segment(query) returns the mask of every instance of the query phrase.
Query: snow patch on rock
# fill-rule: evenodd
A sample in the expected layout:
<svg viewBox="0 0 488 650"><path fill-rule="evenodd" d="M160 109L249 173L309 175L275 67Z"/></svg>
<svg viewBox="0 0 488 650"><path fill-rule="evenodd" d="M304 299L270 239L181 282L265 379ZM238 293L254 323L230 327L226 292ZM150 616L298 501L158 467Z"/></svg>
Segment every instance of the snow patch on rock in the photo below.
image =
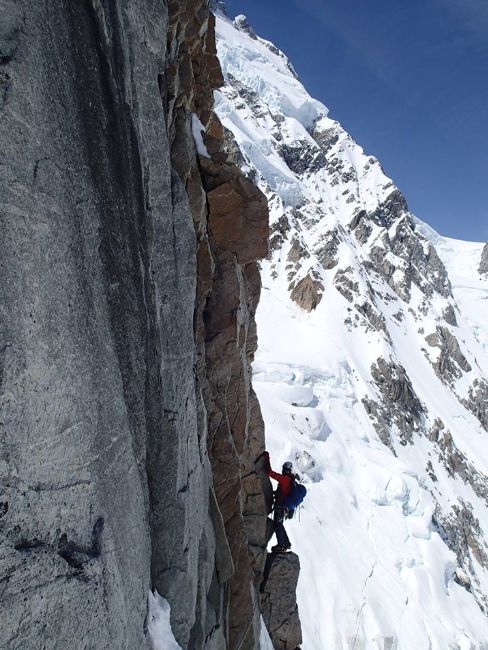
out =
<svg viewBox="0 0 488 650"><path fill-rule="evenodd" d="M205 128L196 114L192 113L191 123L192 133L197 151L198 154L203 156L207 158L211 158L203 141L203 133L205 132Z"/></svg>
<svg viewBox="0 0 488 650"><path fill-rule="evenodd" d="M172 632L170 622L170 605L156 590L148 593L148 630L153 646L153 650L181 650L180 646L176 641Z"/></svg>

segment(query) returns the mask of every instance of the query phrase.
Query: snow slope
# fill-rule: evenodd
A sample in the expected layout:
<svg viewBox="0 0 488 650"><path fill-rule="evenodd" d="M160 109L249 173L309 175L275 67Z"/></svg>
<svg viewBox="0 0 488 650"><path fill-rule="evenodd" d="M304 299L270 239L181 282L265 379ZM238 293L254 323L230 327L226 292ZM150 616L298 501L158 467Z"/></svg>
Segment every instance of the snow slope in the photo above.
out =
<svg viewBox="0 0 488 650"><path fill-rule="evenodd" d="M271 44L256 36L242 15L233 23L220 14L217 18L218 51L227 84L216 96L217 113L238 144L237 161L269 197L272 229L270 257L262 266L263 288L258 314L259 349L254 368L254 384L263 410L267 442L275 470L285 459L292 459L310 491L299 516L286 525L301 562L298 601L304 636L303 650L346 649L488 649L488 620L485 614L488 595L488 444L487 281L476 272L482 245L446 240L412 216L404 199L375 158L366 155L321 104L307 94L285 56Z"/></svg>
<svg viewBox="0 0 488 650"><path fill-rule="evenodd" d="M487 278L480 275L478 270L483 244L475 242L469 242L446 238L434 233L432 240L441 259L448 270L452 286L453 293L460 310L474 334L486 353L488 353L488 283Z"/></svg>

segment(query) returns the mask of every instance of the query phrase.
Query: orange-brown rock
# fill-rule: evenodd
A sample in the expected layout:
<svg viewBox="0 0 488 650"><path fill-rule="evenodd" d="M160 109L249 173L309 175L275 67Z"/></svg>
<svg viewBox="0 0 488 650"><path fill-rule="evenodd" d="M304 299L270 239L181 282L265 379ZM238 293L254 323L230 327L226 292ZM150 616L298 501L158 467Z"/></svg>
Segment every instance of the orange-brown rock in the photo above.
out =
<svg viewBox="0 0 488 650"><path fill-rule="evenodd" d="M263 194L248 180L241 178L236 178L215 188L208 193L209 215L209 230L217 248L234 253L240 263L246 263L267 256L268 246L267 202Z"/></svg>
<svg viewBox="0 0 488 650"><path fill-rule="evenodd" d="M216 540L213 589L219 589L220 606L213 613L225 639L225 649L253 650L258 645L260 621L259 586L262 580L267 542L266 517L269 508L262 487L269 488L269 479L256 471L255 461L264 448L264 427L257 399L251 384L251 364L257 345L256 327L254 317L261 287L257 261L268 254L268 211L265 197L228 158L223 148L224 130L219 120L212 112L213 90L224 83L216 54L214 20L203 1L169 2L170 26L168 72L172 79L167 97L169 113L168 128L173 166L185 185L195 228L197 252L197 287L195 303L196 378L197 392L201 395L200 422L202 454L208 454L211 468L211 507L214 535ZM211 158L197 157L188 118L195 112L205 128L204 141ZM209 585L202 581L200 589L208 589Z"/></svg>
<svg viewBox="0 0 488 650"><path fill-rule="evenodd" d="M300 307L306 311L310 312L315 309L322 299L324 287L321 281L310 274L308 274L297 283L291 292L291 299L295 301Z"/></svg>

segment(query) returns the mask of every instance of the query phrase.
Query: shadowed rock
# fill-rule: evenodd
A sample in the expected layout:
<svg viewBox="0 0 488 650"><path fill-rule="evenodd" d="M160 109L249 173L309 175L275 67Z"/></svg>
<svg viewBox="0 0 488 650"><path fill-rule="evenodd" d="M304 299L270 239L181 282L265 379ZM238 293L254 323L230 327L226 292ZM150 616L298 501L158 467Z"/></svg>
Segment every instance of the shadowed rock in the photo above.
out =
<svg viewBox="0 0 488 650"><path fill-rule="evenodd" d="M294 553L289 552L285 554L268 554L265 571L265 575L261 589L261 604L263 620L270 635L275 650L295 650L302 641L301 627L296 599L296 590L300 569L299 557Z"/></svg>
<svg viewBox="0 0 488 650"><path fill-rule="evenodd" d="M456 312L454 306L450 304L449 304L443 309L442 314L442 316L447 323L453 326L457 326L457 321Z"/></svg>
<svg viewBox="0 0 488 650"><path fill-rule="evenodd" d="M333 280L335 288L350 302L353 303L354 297L359 295L359 286L358 282L354 280L354 274L353 270L350 266L344 269L339 269L336 273Z"/></svg>
<svg viewBox="0 0 488 650"><path fill-rule="evenodd" d="M165 67L167 16L163 5L144 0L129 10L126 2L33 3L2 2L0 37L0 65L11 79L0 108L0 137L5 164L0 167L1 221L0 327L1 495L8 508L1 520L0 569L2 582L0 646L4 648L144 648L149 645L144 632L147 594L151 584L151 537L148 470L159 451L182 482L167 489L166 525L194 515L202 525L197 503L178 493L193 468L190 490L202 474L197 452L178 456L178 447L193 447L197 437L193 388L192 318L195 288L194 231L181 186L171 175L164 110L157 75ZM184 588L195 594L189 572L198 557L193 550L175 566ZM174 333L179 330L179 345L174 349ZM161 357L167 362L161 374Z"/></svg>
<svg viewBox="0 0 488 650"><path fill-rule="evenodd" d="M468 390L468 397L461 400L462 402L477 418L486 431L488 431L488 382L483 378L480 379L476 378L470 386Z"/></svg>
<svg viewBox="0 0 488 650"><path fill-rule="evenodd" d="M392 425L396 425L398 436L402 445L412 442L413 432L419 430L424 412L424 407L416 394L404 368L391 360L387 361L380 357L371 367L371 374L382 398L381 403L366 397L362 399L363 405L371 420L382 442L386 445L395 453L392 441Z"/></svg>
<svg viewBox="0 0 488 650"><path fill-rule="evenodd" d="M468 587L473 594L481 609L485 612L488 605L488 600L482 590L476 577L476 572L474 566L474 560L483 567L488 567L488 555L483 536L483 531L478 520L473 513L473 509L471 505L460 498L449 510L444 510L437 504L432 520L433 526L447 545L456 555L459 566L465 573L474 577L472 581L468 579L463 586Z"/></svg>
<svg viewBox="0 0 488 650"><path fill-rule="evenodd" d="M426 336L425 339L429 346L439 348L439 353L435 361L432 365L436 373L443 382L450 384L456 379L460 378L464 372L468 372L472 369L469 363L463 355L456 337L444 326L436 326L436 332Z"/></svg>
<svg viewBox="0 0 488 650"><path fill-rule="evenodd" d="M314 251L320 264L327 270L334 268L338 263L337 253L340 240L337 230L334 229L327 232L320 236L317 246Z"/></svg>
<svg viewBox="0 0 488 650"><path fill-rule="evenodd" d="M483 248L480 262L479 271L480 274L484 274L488 273L488 242Z"/></svg>

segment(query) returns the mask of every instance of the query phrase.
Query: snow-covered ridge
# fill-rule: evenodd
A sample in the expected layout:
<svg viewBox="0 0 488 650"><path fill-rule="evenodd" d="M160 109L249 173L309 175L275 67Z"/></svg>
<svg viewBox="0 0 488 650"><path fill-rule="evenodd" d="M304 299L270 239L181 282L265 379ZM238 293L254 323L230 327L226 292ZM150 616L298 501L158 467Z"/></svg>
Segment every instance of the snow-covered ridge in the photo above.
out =
<svg viewBox="0 0 488 650"><path fill-rule="evenodd" d="M430 228L431 233L425 230L425 224L422 224L422 230L433 242L441 259L448 270L454 296L460 311L486 354L488 354L488 282L487 276L479 272L481 258L484 248L483 244L476 242L468 242L440 236Z"/></svg>
<svg viewBox="0 0 488 650"><path fill-rule="evenodd" d="M295 77L284 54L265 40L257 37L252 38L247 31L236 30L232 23L224 18L219 17L219 33L222 43L229 43L230 47L219 49L219 58L226 77L232 76L237 79L250 90L259 95L264 104L273 112L294 119L307 128L312 126L319 115L327 115L327 108L322 104L305 93L302 85ZM242 28L248 24L244 16L239 16L237 22ZM251 40L252 48L247 46Z"/></svg>
<svg viewBox="0 0 488 650"><path fill-rule="evenodd" d="M487 278L478 272L482 246L444 239L410 213L405 199L375 158L367 155L317 101L310 97L295 75L284 54L254 34L242 16L234 24L222 17L217 17L218 51L227 85L216 94L216 108L221 121L237 141L239 163L268 196L272 223L271 255L262 268L263 292L258 314L259 350L254 369L254 379L266 424L266 436L274 464L291 457L311 487L300 520L290 523L291 538L303 564L299 587L299 604L306 650L329 648L488 648L488 624L485 614L488 596L488 444Z"/></svg>

